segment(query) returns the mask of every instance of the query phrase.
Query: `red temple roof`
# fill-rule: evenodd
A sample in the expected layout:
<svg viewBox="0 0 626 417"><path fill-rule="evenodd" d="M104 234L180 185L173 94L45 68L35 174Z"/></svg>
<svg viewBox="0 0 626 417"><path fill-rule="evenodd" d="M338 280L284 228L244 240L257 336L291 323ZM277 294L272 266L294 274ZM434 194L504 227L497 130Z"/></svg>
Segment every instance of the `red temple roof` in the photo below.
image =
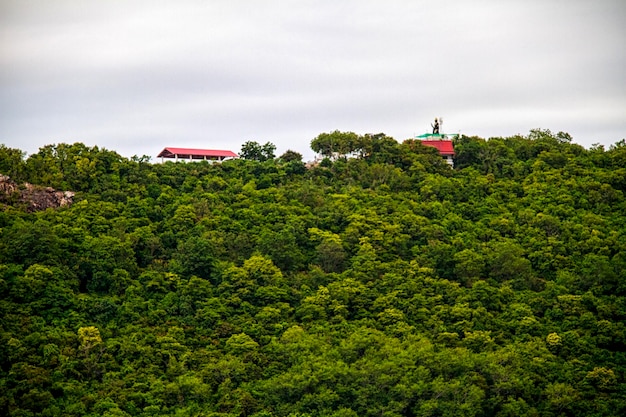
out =
<svg viewBox="0 0 626 417"><path fill-rule="evenodd" d="M193 159L220 158L218 159L229 158L235 158L239 156L232 151L226 150L193 149L187 148L183 148L165 147L157 157L170 158Z"/></svg>
<svg viewBox="0 0 626 417"><path fill-rule="evenodd" d="M422 140L421 142L424 146L428 146L433 147L437 149L441 155L455 155L453 144L451 140Z"/></svg>

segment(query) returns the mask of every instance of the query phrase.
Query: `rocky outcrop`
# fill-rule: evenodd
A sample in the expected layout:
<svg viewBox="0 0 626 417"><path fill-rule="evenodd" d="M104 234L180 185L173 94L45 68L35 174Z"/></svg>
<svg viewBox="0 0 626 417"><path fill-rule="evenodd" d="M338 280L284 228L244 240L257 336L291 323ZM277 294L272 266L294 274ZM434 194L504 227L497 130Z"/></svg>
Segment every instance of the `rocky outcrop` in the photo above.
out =
<svg viewBox="0 0 626 417"><path fill-rule="evenodd" d="M0 203L15 206L23 206L29 212L39 211L51 208L56 208L71 205L75 194L70 191L58 191L50 187L41 187L26 183L19 185L13 181L8 176L0 174Z"/></svg>

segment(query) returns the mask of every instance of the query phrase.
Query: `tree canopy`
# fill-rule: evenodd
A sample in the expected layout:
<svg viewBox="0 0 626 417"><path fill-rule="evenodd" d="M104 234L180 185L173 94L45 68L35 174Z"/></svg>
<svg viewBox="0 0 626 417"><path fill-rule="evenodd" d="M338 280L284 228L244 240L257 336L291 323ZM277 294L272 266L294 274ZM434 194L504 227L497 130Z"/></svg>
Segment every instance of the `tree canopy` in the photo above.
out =
<svg viewBox="0 0 626 417"><path fill-rule="evenodd" d="M275 154L276 146L270 142L266 142L263 146L257 142L253 141L246 141L242 146L239 156L244 159L260 161L264 161L271 160L275 158Z"/></svg>
<svg viewBox="0 0 626 417"><path fill-rule="evenodd" d="M151 164L147 157L127 159L112 151L79 143L50 145L27 157L21 150L0 146L0 172L17 181L76 192L74 205L32 213L6 199L0 209L0 414L10 416L445 416L613 416L626 414L626 141L587 149L575 144L567 133L537 129L524 136L485 139L463 135L455 140L455 169L451 169L434 150L414 140L398 141L383 134L325 133L312 140L311 147L328 159L306 169L300 154L290 151L275 159L273 144L244 143L241 159L212 164L208 162Z"/></svg>

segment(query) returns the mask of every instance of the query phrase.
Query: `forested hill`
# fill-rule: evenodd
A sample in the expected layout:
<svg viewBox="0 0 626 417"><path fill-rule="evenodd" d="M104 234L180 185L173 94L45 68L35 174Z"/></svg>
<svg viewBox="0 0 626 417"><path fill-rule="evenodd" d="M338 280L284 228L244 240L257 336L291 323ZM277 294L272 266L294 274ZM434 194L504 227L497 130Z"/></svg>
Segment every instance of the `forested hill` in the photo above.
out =
<svg viewBox="0 0 626 417"><path fill-rule="evenodd" d="M49 145L25 159L22 151L0 145L0 172L17 182L76 192L73 205L33 213L7 199L0 207L0 416L388 416L617 416L626 414L626 142L586 149L573 143L567 134L536 130L526 136L486 139L462 136L455 141L455 169L449 168L435 150L411 139L401 143L383 135L323 134L311 143L333 157L307 168L295 151L275 158L271 144L246 143L245 158L212 165L206 162L151 164L146 157L123 158L116 152L78 144ZM336 147L322 148L328 139L337 139Z"/></svg>

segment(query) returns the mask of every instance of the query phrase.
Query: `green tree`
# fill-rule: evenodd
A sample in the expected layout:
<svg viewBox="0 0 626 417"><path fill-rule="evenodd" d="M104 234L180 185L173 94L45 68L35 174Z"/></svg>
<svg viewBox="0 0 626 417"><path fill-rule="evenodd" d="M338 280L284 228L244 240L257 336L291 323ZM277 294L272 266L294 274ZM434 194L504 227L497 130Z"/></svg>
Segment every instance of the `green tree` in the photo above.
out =
<svg viewBox="0 0 626 417"><path fill-rule="evenodd" d="M7 147L3 144L0 144L0 173L10 177L13 180L18 183L25 181L25 175L26 166L24 158L26 154L22 150Z"/></svg>
<svg viewBox="0 0 626 417"><path fill-rule="evenodd" d="M319 135L311 141L311 149L316 152L326 157L333 159L340 157L344 157L359 150L360 143L359 136L353 132L341 132L337 130L329 133L323 133Z"/></svg>
<svg viewBox="0 0 626 417"><path fill-rule="evenodd" d="M246 141L242 146L239 156L244 159L251 160L262 161L273 160L275 157L276 146L270 142L266 142L263 146L257 142L253 141Z"/></svg>
<svg viewBox="0 0 626 417"><path fill-rule="evenodd" d="M279 158L281 161L286 163L293 162L302 162L302 158L303 158L302 154L292 150L287 150L286 152L282 154Z"/></svg>
<svg viewBox="0 0 626 417"><path fill-rule="evenodd" d="M315 241L319 242L316 248L317 256L317 261L320 267L326 272L342 272L347 256L346 252L343 247L342 241L339 235L327 231L323 231L317 228L312 228L308 231Z"/></svg>

